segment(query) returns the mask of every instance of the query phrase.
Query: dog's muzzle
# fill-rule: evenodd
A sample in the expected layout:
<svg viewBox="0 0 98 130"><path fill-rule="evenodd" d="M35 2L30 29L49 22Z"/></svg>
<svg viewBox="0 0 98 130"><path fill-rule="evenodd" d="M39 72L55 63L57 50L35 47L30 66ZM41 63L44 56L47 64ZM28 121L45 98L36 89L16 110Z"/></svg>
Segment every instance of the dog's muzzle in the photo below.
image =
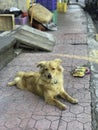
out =
<svg viewBox="0 0 98 130"><path fill-rule="evenodd" d="M52 78L51 74L48 74L48 79L52 79Z"/></svg>

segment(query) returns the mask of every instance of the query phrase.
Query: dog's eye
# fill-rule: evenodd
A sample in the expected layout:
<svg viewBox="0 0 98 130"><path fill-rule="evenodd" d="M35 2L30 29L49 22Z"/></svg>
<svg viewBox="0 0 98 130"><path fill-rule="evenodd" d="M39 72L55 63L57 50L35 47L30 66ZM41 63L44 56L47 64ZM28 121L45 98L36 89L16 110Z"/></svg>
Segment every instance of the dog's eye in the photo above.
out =
<svg viewBox="0 0 98 130"><path fill-rule="evenodd" d="M52 70L55 70L55 68L52 68Z"/></svg>
<svg viewBox="0 0 98 130"><path fill-rule="evenodd" d="M48 71L48 68L45 68L46 71Z"/></svg>

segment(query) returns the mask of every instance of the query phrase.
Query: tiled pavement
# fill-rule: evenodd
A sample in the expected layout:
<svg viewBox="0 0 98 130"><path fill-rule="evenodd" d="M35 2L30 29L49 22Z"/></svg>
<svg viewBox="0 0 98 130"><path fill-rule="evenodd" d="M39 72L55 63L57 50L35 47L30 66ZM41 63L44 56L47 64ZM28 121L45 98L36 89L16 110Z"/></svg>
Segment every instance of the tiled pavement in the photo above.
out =
<svg viewBox="0 0 98 130"><path fill-rule="evenodd" d="M46 53L48 52L23 53L16 57L16 58L0 71L0 130L91 130L91 107L90 105L91 101L89 85L90 75L86 75L85 77L81 78L76 78L72 77L70 73L74 66L78 66L86 64L88 64L88 45L86 44L87 40L87 23L86 19L85 14L82 9L77 6L68 6L68 10L66 14L59 14L58 17L58 31L50 32L48 33L52 33L56 38L56 44L53 52ZM15 87L9 87L8 88L7 83L13 79L13 77L16 73L17 72L21 70L28 71L37 71L36 64L38 62L42 60L50 60L56 58L61 58L63 62L62 63L63 66L65 70L64 73L64 86L67 92L71 95L79 100L79 103L75 105L69 103L69 102L61 100L68 106L67 110L63 111L60 110L54 106L47 105L44 101L44 100L37 96L29 92L22 90L20 90Z"/></svg>

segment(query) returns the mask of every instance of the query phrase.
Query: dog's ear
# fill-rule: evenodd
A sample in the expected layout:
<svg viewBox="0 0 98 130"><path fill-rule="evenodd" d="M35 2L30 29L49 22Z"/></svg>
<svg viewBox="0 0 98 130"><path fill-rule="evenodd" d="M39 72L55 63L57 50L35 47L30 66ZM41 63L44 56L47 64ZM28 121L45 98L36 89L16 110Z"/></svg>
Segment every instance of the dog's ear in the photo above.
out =
<svg viewBox="0 0 98 130"><path fill-rule="evenodd" d="M45 61L41 61L43 62L39 62L37 65L37 67L43 68L45 64Z"/></svg>
<svg viewBox="0 0 98 130"><path fill-rule="evenodd" d="M61 59L55 59L55 63L56 61L59 65L60 63L61 65L62 61Z"/></svg>
<svg viewBox="0 0 98 130"><path fill-rule="evenodd" d="M56 64L57 62L58 67L58 71L63 72L64 68L60 65L62 62L62 60L60 59L55 59Z"/></svg>

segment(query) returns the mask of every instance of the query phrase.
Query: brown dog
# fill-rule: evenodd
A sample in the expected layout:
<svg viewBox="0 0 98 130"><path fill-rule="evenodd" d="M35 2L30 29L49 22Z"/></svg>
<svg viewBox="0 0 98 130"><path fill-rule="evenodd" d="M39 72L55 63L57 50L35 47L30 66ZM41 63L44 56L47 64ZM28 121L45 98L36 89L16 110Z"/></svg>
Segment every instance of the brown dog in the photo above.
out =
<svg viewBox="0 0 98 130"><path fill-rule="evenodd" d="M40 67L40 71L38 72L19 72L15 78L14 81L8 83L9 87L10 86L16 85L18 88L28 90L40 96L43 96L45 100L48 104L54 105L61 109L61 110L65 110L66 108L65 104L61 103L60 101L56 99L56 95L57 97L58 95L72 103L78 103L78 100L73 98L70 96L68 94L64 89L63 84L63 67L59 64L61 64L61 60L59 59L54 59L56 60L47 61L43 61L39 63L38 63L37 67Z"/></svg>

